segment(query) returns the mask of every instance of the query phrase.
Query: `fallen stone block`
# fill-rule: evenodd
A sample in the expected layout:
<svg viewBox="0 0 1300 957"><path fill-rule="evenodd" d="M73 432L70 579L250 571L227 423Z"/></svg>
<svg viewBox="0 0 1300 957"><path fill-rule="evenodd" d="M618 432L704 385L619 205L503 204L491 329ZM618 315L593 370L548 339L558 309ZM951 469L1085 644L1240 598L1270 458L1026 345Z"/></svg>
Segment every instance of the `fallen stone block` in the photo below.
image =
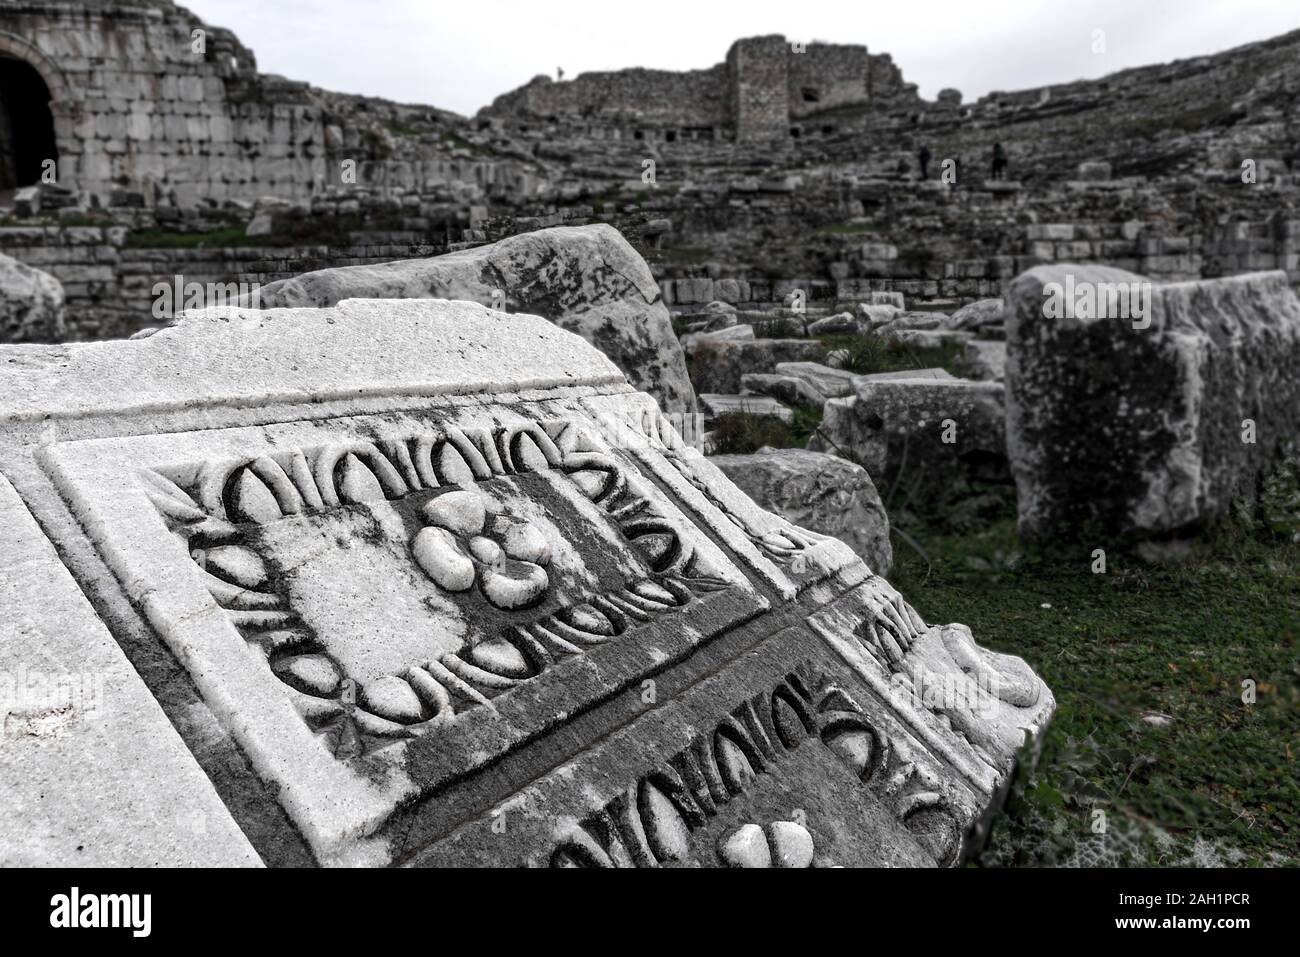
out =
<svg viewBox="0 0 1300 957"><path fill-rule="evenodd" d="M1008 450L1018 486L1020 532L1032 540L1086 529L1140 537L1169 535L1194 529L1226 513L1235 497L1252 498L1259 482L1275 465L1282 447L1300 436L1300 305L1281 271L1159 286L1121 270L1087 264L1032 268L1012 282L1007 332ZM1108 292L1132 289L1148 309L1124 309ZM1075 290L1069 311L1062 308L1063 290Z"/></svg>
<svg viewBox="0 0 1300 957"><path fill-rule="evenodd" d="M987 326L999 324L1004 321L1005 303L1002 298L978 300L962 307L952 314L948 322L949 328L964 330L976 330Z"/></svg>
<svg viewBox="0 0 1300 957"><path fill-rule="evenodd" d="M963 346L973 338L974 334L966 331L937 328L931 329L908 329L904 328L877 333L884 339L917 348L934 349L952 346Z"/></svg>
<svg viewBox="0 0 1300 957"><path fill-rule="evenodd" d="M54 342L63 338L65 331L64 306L65 300L63 287L55 277L0 253L0 342Z"/></svg>
<svg viewBox="0 0 1300 957"><path fill-rule="evenodd" d="M473 301L511 312L538 314L585 338L613 360L637 387L654 395L664 408L676 412L694 411L695 400L682 352L657 284L644 260L613 227L604 224L579 227L557 227L513 236L496 243L438 257L327 269L268 284L260 289L261 308L333 305L346 298L429 298Z"/></svg>
<svg viewBox="0 0 1300 957"><path fill-rule="evenodd" d="M544 319L465 302L348 300L324 309L216 309L187 315L146 339L46 347L0 346L0 466L22 503L0 501L8 562L0 582L0 648L62 660L95 642L95 656L129 649L141 683L158 702L265 864L638 867L754 863L903 866L954 865L977 843L1027 738L1038 740L1055 706L1050 692L1021 660L979 649L964 625L931 625L843 543L762 510L681 437L656 405L590 344ZM75 804L87 781L112 792L90 808L106 815L97 859L132 862L149 853L129 824L164 802L187 811L212 799L158 730L140 693L110 734L145 728L144 738L117 742L127 755L165 744L150 770L155 802L134 808L131 781L84 772L72 802L47 802L52 835L75 834L88 810ZM175 849L187 833L190 858L239 859L236 835L175 831L165 816L150 832L151 846ZM67 770L56 752L32 746L2 787L29 796ZM0 802L0 846L6 859L62 861ZM84 738L68 752L92 756L101 739Z"/></svg>
<svg viewBox="0 0 1300 957"><path fill-rule="evenodd" d="M755 339L753 327L747 324L724 327L715 331L696 333L688 333L680 338L684 353L688 356L692 356L701 343L707 339L715 339L723 341L751 341Z"/></svg>
<svg viewBox="0 0 1300 957"><path fill-rule="evenodd" d="M14 207L15 215L21 218L28 218L40 215L42 207L40 186L28 186L17 189L14 194Z"/></svg>
<svg viewBox="0 0 1300 957"><path fill-rule="evenodd" d="M775 373L746 373L741 377L742 394L767 396L790 405L799 405L820 408L828 397L819 391L804 379Z"/></svg>
<svg viewBox="0 0 1300 957"><path fill-rule="evenodd" d="M966 343L966 350L964 358L965 370L968 377L974 380L1003 382L1005 378L1005 370L1007 358L1007 347L1005 341L973 340Z"/></svg>
<svg viewBox="0 0 1300 957"><path fill-rule="evenodd" d="M720 394L735 394L740 392L742 375L752 372L772 372L778 363L792 361L819 361L825 357L827 349L820 341L803 339L755 339L751 341L725 341L712 336L695 342L691 370L696 391Z"/></svg>
<svg viewBox="0 0 1300 957"><path fill-rule="evenodd" d="M862 320L847 311L818 319L808 325L807 330L809 334L814 336L838 334L856 334L863 326Z"/></svg>
<svg viewBox="0 0 1300 957"><path fill-rule="evenodd" d="M956 378L944 368L927 368L926 369L904 370L866 374L854 377L855 384L858 380L869 381L888 381L922 379L952 380Z"/></svg>
<svg viewBox="0 0 1300 957"><path fill-rule="evenodd" d="M929 494L949 494L970 481L997 482L1010 480L1006 462L1003 385L946 377L904 377L888 374L856 378L854 398L831 400L824 405L821 441L808 447L838 453L864 466L876 482L902 480Z"/></svg>
<svg viewBox="0 0 1300 957"><path fill-rule="evenodd" d="M858 311L858 317L865 322L868 329L883 325L904 314L904 310L899 306L892 304L865 304L859 304Z"/></svg>
<svg viewBox="0 0 1300 957"><path fill-rule="evenodd" d="M827 397L840 397L852 394L854 374L846 370L838 369L816 362L782 362L775 365L774 370L776 374L802 379L819 393Z"/></svg>
<svg viewBox="0 0 1300 957"><path fill-rule="evenodd" d="M882 335L903 330L934 330L946 327L948 317L941 313L921 312L906 312L897 314L886 323L873 329L878 334Z"/></svg>
<svg viewBox="0 0 1300 957"><path fill-rule="evenodd" d="M707 393L700 393L699 398L702 409L710 421L727 414L743 414L761 416L773 416L787 423L791 422L794 414L786 405L771 396L760 394L748 394L726 395Z"/></svg>
<svg viewBox="0 0 1300 957"><path fill-rule="evenodd" d="M836 456L798 449L775 449L766 447L753 454L712 456L708 459L759 506L799 526L842 540L878 575L888 575L893 557L889 534L889 521L871 477L862 467Z"/></svg>

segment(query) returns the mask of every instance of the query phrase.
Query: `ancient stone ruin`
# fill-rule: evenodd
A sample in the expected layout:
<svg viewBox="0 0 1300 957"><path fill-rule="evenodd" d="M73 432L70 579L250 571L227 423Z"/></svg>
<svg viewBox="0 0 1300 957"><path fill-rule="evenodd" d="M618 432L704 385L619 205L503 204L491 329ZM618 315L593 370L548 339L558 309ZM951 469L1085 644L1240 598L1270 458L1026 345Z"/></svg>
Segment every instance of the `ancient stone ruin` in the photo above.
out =
<svg viewBox="0 0 1300 957"><path fill-rule="evenodd" d="M168 0L0 0L0 816L0 865L209 866L851 867L1204 862L1230 834L1229 862L1294 862L1292 626L1300 610L1300 30L1211 54L1027 90L928 96L879 48L736 30L693 70L636 67L531 79L467 116L265 74L237 35ZM1214 766L1228 752L1256 761L1248 775Z"/></svg>
<svg viewBox="0 0 1300 957"><path fill-rule="evenodd" d="M555 866L953 864L979 835L1027 737L1036 739L1053 711L1053 695L1019 659L981 650L963 625L929 623L845 545L759 509L665 420L656 404L592 346L543 319L463 302L349 299L327 308L201 311L143 340L39 349L4 347L1 463L9 544L4 560L5 658L76 672L89 645L115 683L99 714L80 698L64 711L11 711L24 731L2 757L16 800L5 802L4 860L24 864L71 860L73 839L110 863L530 864ZM207 841L186 842L182 814L204 814ZM107 796L88 769L102 766L119 785ZM42 809L38 792L52 779L64 796ZM185 812L158 813L158 805L183 790ZM24 830L22 820L47 814L48 827ZM161 793L145 767L166 767ZM94 735L59 734L89 721ZM148 705L123 712L119 696ZM114 836L132 824L129 849Z"/></svg>

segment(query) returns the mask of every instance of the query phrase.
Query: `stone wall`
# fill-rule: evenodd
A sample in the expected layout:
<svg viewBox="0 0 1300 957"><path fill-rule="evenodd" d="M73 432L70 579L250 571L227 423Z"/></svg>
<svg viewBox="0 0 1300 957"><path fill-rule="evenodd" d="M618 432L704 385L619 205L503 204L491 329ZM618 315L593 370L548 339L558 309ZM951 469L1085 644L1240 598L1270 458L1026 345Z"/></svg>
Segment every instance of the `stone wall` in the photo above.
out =
<svg viewBox="0 0 1300 957"><path fill-rule="evenodd" d="M882 103L889 104L901 95L915 96L915 86L906 84L888 56L871 57L864 46L820 43L792 44L779 34L738 40L729 50L725 62L706 70L675 72L639 68L586 74L558 83L543 75L496 99L478 115L519 128L558 121L571 126L575 121L635 128L639 131L723 128L742 140L785 136L792 120L837 107L870 105L873 85L879 88Z"/></svg>
<svg viewBox="0 0 1300 957"><path fill-rule="evenodd" d="M291 199L303 199L326 170L321 108L307 94L308 86L257 74L255 57L228 31L206 26L187 11L163 0L147 6L108 2L40 3L18 1L0 4L0 55L33 65L49 88L57 148L58 183L86 193L107 206L118 191L142 193L150 201L170 197L183 206L203 199L252 198L269 193ZM195 30L204 30L201 52L196 52Z"/></svg>
<svg viewBox="0 0 1300 957"><path fill-rule="evenodd" d="M774 35L737 41L728 52L727 65L729 74L731 111L738 140L761 139L785 135L788 131L790 111L789 82L789 62L792 49L783 36Z"/></svg>
<svg viewBox="0 0 1300 957"><path fill-rule="evenodd" d="M721 126L727 123L727 79L724 67L720 64L710 69L680 72L640 69L585 73L569 81L557 82L542 74L523 87L497 98L485 112L630 123L654 127L702 127Z"/></svg>
<svg viewBox="0 0 1300 957"><path fill-rule="evenodd" d="M792 48L788 61L788 94L789 116L797 118L848 105L860 105L870 98L871 59L865 46L811 43L801 52Z"/></svg>
<svg viewBox="0 0 1300 957"><path fill-rule="evenodd" d="M127 245L129 231L123 227L19 227L0 229L0 252L49 273L62 283L66 299L65 339L77 341L125 337L160 321L153 316L155 283L173 286L177 275L186 283L256 283L262 285L325 267L368 264L433 255L444 250L425 242L414 242L397 235L375 235L348 246L227 247L207 248L150 248Z"/></svg>

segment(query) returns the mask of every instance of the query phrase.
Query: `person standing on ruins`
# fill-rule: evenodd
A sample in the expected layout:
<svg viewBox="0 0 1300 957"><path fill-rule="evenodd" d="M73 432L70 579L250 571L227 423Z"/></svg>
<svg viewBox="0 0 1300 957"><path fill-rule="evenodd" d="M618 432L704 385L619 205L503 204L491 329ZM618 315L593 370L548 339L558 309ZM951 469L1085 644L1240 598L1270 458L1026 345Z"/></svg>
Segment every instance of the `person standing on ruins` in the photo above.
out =
<svg viewBox="0 0 1300 957"><path fill-rule="evenodd" d="M1003 146L1000 142L994 144L993 151L991 175L993 180L1004 180L1006 170L1008 163L1007 155Z"/></svg>

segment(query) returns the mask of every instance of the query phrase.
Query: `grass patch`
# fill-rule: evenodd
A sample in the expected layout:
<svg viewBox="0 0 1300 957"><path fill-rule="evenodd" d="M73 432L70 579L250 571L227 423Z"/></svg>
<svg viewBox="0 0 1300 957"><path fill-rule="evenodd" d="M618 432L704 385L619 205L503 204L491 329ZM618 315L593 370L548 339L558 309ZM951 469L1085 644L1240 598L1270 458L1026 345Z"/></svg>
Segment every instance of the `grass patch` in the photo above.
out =
<svg viewBox="0 0 1300 957"><path fill-rule="evenodd" d="M155 228L131 231L126 238L124 246L138 248L182 249L243 247L270 245L271 236L245 236L245 226L232 226L227 228L206 232L177 232Z"/></svg>
<svg viewBox="0 0 1300 957"><path fill-rule="evenodd" d="M792 421L788 423L773 415L764 415L747 412L730 412L719 415L714 421L712 454L750 454L765 446L776 448L803 448L812 434L820 424L822 415L820 408L796 405L792 407Z"/></svg>
<svg viewBox="0 0 1300 957"><path fill-rule="evenodd" d="M955 376L965 375L964 345L949 343L934 348L923 348L873 335L838 334L819 337L829 351L844 349L848 355L842 367L856 374L867 374L933 368L943 368Z"/></svg>
<svg viewBox="0 0 1300 957"><path fill-rule="evenodd" d="M403 226L401 215L395 213L367 217L359 214L305 216L277 214L273 218L273 231L270 235L247 236L245 224L234 224L214 231L172 231L155 228L133 231L127 235L125 246L140 248L184 249L203 248L324 246L339 248L352 246L352 233L356 231L400 231Z"/></svg>
<svg viewBox="0 0 1300 957"><path fill-rule="evenodd" d="M441 139L445 147L456 149L463 149L480 156L490 157L496 155L493 149L473 143L452 130L446 130L441 135Z"/></svg>
<svg viewBox="0 0 1300 957"><path fill-rule="evenodd" d="M678 247L666 246L659 249L648 250L648 256L657 262L668 263L702 264L717 259L716 251L708 247ZM615 205L611 202L604 211L613 211Z"/></svg>
<svg viewBox="0 0 1300 957"><path fill-rule="evenodd" d="M873 233L878 228L872 223L835 223L818 229L814 234L818 236L853 236Z"/></svg>
<svg viewBox="0 0 1300 957"><path fill-rule="evenodd" d="M903 518L903 536L896 536L894 580L929 622L967 622L984 646L1025 657L1053 691L1059 704L1036 769L1018 781L979 861L982 866L1088 864L1100 866L1295 863L1300 854L1300 598L1300 541L1270 531L1278 518L1240 513L1197 542L1191 555L1179 564L1147 565L1134 555L1108 550L1105 573L1093 572L1095 542L1024 550L1018 543L1010 494L991 510ZM1255 681L1256 703L1243 704L1243 680ZM1096 833L1097 813L1104 813L1105 833Z"/></svg>

